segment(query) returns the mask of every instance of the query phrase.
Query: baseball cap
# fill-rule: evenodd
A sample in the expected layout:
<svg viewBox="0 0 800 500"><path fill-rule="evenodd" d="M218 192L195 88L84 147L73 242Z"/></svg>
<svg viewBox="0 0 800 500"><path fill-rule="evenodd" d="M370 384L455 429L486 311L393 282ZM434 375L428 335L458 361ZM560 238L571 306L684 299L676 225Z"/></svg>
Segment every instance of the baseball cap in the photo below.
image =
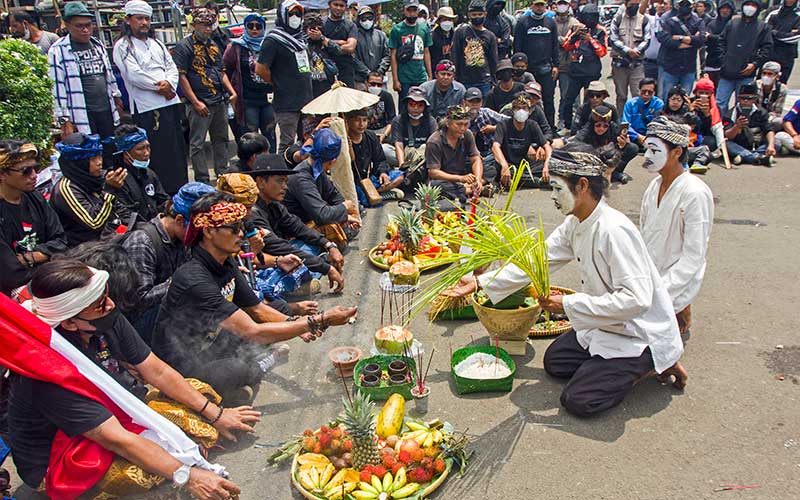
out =
<svg viewBox="0 0 800 500"><path fill-rule="evenodd" d="M473 87L471 87L466 90L464 99L468 101L470 100L477 99L482 99L483 97L482 93L480 89Z"/></svg>
<svg viewBox="0 0 800 500"><path fill-rule="evenodd" d="M415 7L419 7L419 4L420 6L419 0L403 0L403 6L404 8Z"/></svg>
<svg viewBox="0 0 800 500"><path fill-rule="evenodd" d="M413 100L419 102L424 102L429 105L425 92L418 86L414 86L409 89L408 93L402 101L410 100L408 99Z"/></svg>
<svg viewBox="0 0 800 500"><path fill-rule="evenodd" d="M542 96L542 87L539 83L535 82L530 82L524 85L524 92L535 95L541 98Z"/></svg>

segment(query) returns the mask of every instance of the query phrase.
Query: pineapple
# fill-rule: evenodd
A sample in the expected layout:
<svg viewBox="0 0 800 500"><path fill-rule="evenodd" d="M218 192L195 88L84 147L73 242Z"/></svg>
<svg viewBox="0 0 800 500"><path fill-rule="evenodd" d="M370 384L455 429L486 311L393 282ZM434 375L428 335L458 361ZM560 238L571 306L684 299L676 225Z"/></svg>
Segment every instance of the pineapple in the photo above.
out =
<svg viewBox="0 0 800 500"><path fill-rule="evenodd" d="M366 464L379 464L381 460L377 444L377 436L375 431L376 423L375 418L372 413L374 408L374 404L368 395L357 391L354 395L351 402L343 398L344 410L339 419L346 427L353 443L352 454L352 467L360 471Z"/></svg>
<svg viewBox="0 0 800 500"><path fill-rule="evenodd" d="M413 261L413 256L419 252L419 245L420 241L426 234L425 229L422 223L422 212L416 212L412 209L402 209L400 213L391 217L391 221L397 225L400 240L404 245L404 256L406 260Z"/></svg>
<svg viewBox="0 0 800 500"><path fill-rule="evenodd" d="M428 184L420 184L415 191L415 195L420 204L420 208L423 214L425 220L428 224L432 224L436 215L438 207L438 204L441 198L441 187Z"/></svg>

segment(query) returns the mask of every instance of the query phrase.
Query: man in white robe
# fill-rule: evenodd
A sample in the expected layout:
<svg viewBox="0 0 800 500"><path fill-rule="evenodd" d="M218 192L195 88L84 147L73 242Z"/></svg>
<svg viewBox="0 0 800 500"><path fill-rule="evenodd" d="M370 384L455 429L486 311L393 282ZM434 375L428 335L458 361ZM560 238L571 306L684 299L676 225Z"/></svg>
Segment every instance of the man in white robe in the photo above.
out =
<svg viewBox="0 0 800 500"><path fill-rule="evenodd" d="M552 197L558 209L568 217L547 239L550 268L553 272L574 259L578 264L581 280L581 291L571 295L553 295L538 300L544 309L553 313L566 313L574 329L562 335L549 346L544 356L544 369L553 376L570 379L561 396L561 403L569 412L579 416L595 415L620 404L638 381L653 372L666 376L674 375L679 389L685 385L686 373L678 362L683 349L670 297L636 227L628 218L605 202L603 194L608 185L603 175L604 167L599 159L589 154L556 152L550 162ZM510 265L498 271L487 272L477 279L490 299L495 303L529 283L527 276L517 267Z"/></svg>
<svg viewBox="0 0 800 500"><path fill-rule="evenodd" d="M700 289L706 267L707 248L714 217L713 193L704 182L684 169L690 129L687 125L678 124L663 117L658 117L649 124L644 145L646 149L643 167L659 174L650 183L643 196L640 214L640 229L648 251L668 291L681 333L687 336L691 323L691 305Z"/></svg>

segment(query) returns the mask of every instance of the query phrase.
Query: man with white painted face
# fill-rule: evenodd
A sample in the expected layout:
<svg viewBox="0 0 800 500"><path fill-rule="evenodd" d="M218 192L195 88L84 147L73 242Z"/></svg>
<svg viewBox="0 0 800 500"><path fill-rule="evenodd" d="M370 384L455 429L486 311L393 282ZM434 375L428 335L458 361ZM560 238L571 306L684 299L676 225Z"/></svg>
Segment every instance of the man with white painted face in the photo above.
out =
<svg viewBox="0 0 800 500"><path fill-rule="evenodd" d="M648 251L669 294L681 334L688 334L692 322L691 305L700 289L706 267L708 244L713 223L714 211L713 194L704 182L683 168L688 152L690 126L673 122L664 117L658 117L649 124L645 141L645 160L643 166L648 172L660 174L650 182L643 196L640 214L640 230Z"/></svg>
<svg viewBox="0 0 800 500"><path fill-rule="evenodd" d="M574 329L562 335L549 346L544 357L544 368L552 376L569 380L561 395L561 403L569 413L584 417L596 415L619 405L639 380L655 372L664 377L675 376L675 387L685 387L687 374L678 362L683 350L677 323L668 291L649 255L645 243L635 225L623 214L607 204L603 196L608 184L603 174L605 167L600 159L588 153L567 153L555 151L550 161L552 197L556 206L567 217L547 239L548 256L551 273L574 260L580 273L581 291L571 295L554 295L538 298L540 305L549 312L567 314ZM498 271L485 273L476 279L492 302L496 303L531 282L517 266L509 265Z"/></svg>

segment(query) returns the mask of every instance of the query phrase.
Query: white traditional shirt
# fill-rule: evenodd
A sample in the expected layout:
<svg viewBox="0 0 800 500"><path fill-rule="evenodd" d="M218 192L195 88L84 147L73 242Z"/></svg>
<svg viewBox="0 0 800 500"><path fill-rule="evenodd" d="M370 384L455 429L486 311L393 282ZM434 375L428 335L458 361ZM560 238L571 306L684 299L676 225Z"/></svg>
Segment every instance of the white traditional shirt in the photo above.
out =
<svg viewBox="0 0 800 500"><path fill-rule="evenodd" d="M172 57L163 43L149 37L144 41L131 37L123 36L115 43L113 51L114 62L119 69L126 86L129 98L129 105L132 113L142 113L179 103L178 95L169 100L154 91L157 90L156 82L166 80L172 85L173 91L177 92L179 78L177 69Z"/></svg>
<svg viewBox="0 0 800 500"><path fill-rule="evenodd" d="M634 224L624 215L601 200L591 215L582 222L571 214L547 239L550 270L554 272L572 260L577 262L581 279L581 291L563 297L563 306L576 332L578 343L592 354L608 359L640 356L646 347L650 347L656 371L661 373L676 363L683 352L678 326L668 293L648 253L643 240ZM527 275L514 265L509 265L496 272L485 273L478 278L488 297L495 303L529 283Z"/></svg>
<svg viewBox="0 0 800 500"><path fill-rule="evenodd" d="M658 195L663 179L659 174L650 183L643 196L640 214L640 223L641 233L649 253L667 289L675 312L680 312L692 303L700 289L706 267L707 248L713 222L714 213L713 196L709 187L702 181L690 173L683 173L676 178L664 194L659 205Z"/></svg>

